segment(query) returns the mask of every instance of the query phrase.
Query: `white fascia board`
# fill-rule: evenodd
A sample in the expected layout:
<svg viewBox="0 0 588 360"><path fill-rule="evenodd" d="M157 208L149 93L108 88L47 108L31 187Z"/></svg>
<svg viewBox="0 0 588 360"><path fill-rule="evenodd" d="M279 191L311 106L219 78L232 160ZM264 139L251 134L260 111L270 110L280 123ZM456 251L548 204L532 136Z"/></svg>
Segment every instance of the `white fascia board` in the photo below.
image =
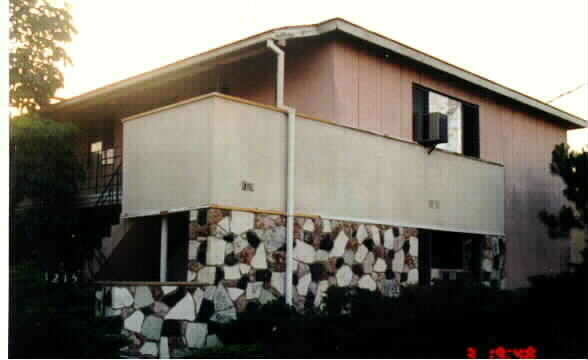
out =
<svg viewBox="0 0 588 360"><path fill-rule="evenodd" d="M443 231L464 233L497 236L505 236L504 231L500 232L492 232L447 226L443 226L427 224L412 224L401 221L391 221L377 220L366 218L345 217L326 215L319 215L320 219L367 224L380 225L415 228L419 229Z"/></svg>
<svg viewBox="0 0 588 360"><path fill-rule="evenodd" d="M337 29L337 21L328 21L328 22L312 25L279 29L274 31L274 40L285 40L295 38L302 38L307 37L316 36L333 31Z"/></svg>

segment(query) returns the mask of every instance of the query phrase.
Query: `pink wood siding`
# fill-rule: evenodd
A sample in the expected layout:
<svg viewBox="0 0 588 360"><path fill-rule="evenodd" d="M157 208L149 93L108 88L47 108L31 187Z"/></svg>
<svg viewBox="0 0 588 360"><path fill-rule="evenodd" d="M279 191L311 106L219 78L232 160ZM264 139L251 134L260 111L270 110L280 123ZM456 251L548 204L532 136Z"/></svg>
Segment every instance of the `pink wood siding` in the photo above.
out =
<svg viewBox="0 0 588 360"><path fill-rule="evenodd" d="M381 84L381 74L382 62L378 57L370 56L369 52L364 50L359 53L359 62L358 66L359 72L358 80L359 98L358 102L359 124L360 128L376 131L381 131L382 127L381 116L382 118L380 103L382 95Z"/></svg>
<svg viewBox="0 0 588 360"><path fill-rule="evenodd" d="M402 122L397 120L401 118L402 102L402 88L397 84L401 84L401 75L400 66L390 62L381 67L381 93L386 95L380 97L382 124L382 132L386 134L401 134L402 132L401 126Z"/></svg>
<svg viewBox="0 0 588 360"><path fill-rule="evenodd" d="M270 104L275 104L275 76L276 62L274 54L263 54L263 55L250 58L238 63L238 66L234 64L223 69L221 77L223 83L228 86L229 95L242 97L253 101Z"/></svg>
<svg viewBox="0 0 588 360"><path fill-rule="evenodd" d="M353 47L337 42L336 52L334 62L334 89L335 117L336 121L349 126L359 126L358 113L358 95L359 91L358 82L359 71L358 66L358 58L357 54L358 50ZM346 74L343 76L340 74Z"/></svg>
<svg viewBox="0 0 588 360"><path fill-rule="evenodd" d="M325 119L331 119L335 118L334 109L334 68L333 63L335 43L325 38L311 38L303 40L290 41L285 48L286 55L285 62L285 100L286 105L294 107L301 113L312 116Z"/></svg>
<svg viewBox="0 0 588 360"><path fill-rule="evenodd" d="M330 120L406 139L412 140L412 84L416 83L480 106L480 158L505 164L505 222L507 241L507 287L517 287L526 285L528 276L541 273L551 273L561 271L565 266L566 245L548 238L544 226L538 221L537 214L541 209L557 209L563 201L561 180L549 174L548 168L553 147L566 140L566 130L519 107L514 107L478 90L473 90L446 77L393 58L387 59L381 54L370 54L359 46L344 39L337 39L335 48L334 75L335 111L336 117Z"/></svg>
<svg viewBox="0 0 588 360"><path fill-rule="evenodd" d="M400 86L400 100L401 104L399 134L389 134L387 135L395 136L411 140L413 138L412 119L413 118L412 111L413 102L412 101L412 82L420 82L420 74L416 71L410 68L401 68L401 73L400 77L401 81Z"/></svg>

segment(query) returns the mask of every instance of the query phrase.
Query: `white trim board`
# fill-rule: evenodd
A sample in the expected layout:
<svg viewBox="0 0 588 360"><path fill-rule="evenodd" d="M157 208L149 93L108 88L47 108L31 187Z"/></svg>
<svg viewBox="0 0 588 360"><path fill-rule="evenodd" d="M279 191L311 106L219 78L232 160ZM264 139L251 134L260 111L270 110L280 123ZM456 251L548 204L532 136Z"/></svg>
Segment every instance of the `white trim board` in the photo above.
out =
<svg viewBox="0 0 588 360"><path fill-rule="evenodd" d="M192 207L186 208L178 208L166 210L145 210L137 211L129 213L125 213L121 215L121 219L127 219L144 217L151 216L156 216L188 211L197 210L210 207L210 205L203 205L201 206Z"/></svg>
<svg viewBox="0 0 588 360"><path fill-rule="evenodd" d="M322 219L366 224L383 225L393 226L400 227L405 227L429 230L434 230L443 231L464 233L471 234L490 235L497 236L505 236L505 233L495 233L484 231L476 231L468 230L461 228L450 227L430 225L418 224L409 224L401 222L373 220L364 218L344 217L331 216L327 215L328 216L318 215Z"/></svg>

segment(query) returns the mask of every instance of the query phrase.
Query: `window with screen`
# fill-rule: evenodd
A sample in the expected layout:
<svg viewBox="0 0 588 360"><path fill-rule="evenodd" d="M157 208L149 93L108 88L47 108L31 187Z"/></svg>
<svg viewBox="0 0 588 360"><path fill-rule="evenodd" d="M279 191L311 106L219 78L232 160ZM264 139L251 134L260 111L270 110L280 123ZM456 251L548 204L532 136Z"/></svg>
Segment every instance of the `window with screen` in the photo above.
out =
<svg viewBox="0 0 588 360"><path fill-rule="evenodd" d="M452 152L474 157L479 157L480 138L479 131L479 110L477 105L471 104L452 97L423 87L415 84L413 88L414 140L418 141L417 131L426 130L428 128L420 122L426 121L433 114L441 114L447 117L447 142L436 145L437 148Z"/></svg>

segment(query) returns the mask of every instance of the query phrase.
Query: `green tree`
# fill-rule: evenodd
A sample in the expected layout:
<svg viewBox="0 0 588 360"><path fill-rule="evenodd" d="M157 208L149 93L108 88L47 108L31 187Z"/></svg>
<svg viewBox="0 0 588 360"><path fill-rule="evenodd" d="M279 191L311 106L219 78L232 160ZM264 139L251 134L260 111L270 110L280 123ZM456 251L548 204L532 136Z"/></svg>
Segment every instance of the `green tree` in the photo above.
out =
<svg viewBox="0 0 588 360"><path fill-rule="evenodd" d="M26 114L11 120L10 144L11 148L11 163L10 204L14 225L19 231L11 233L12 259L21 258L31 251L37 251L46 265L62 262L69 264L71 268L75 268L67 256L71 249L75 248L71 238L72 228L75 224L75 213L74 209L79 190L79 185L84 179L84 169L75 154L74 138L78 130L72 125L42 119L36 114Z"/></svg>
<svg viewBox="0 0 588 360"><path fill-rule="evenodd" d="M34 251L47 266L50 258L48 250L55 252L69 241L63 241L75 220L72 209L78 190L78 185L83 178L83 168L74 155L74 138L76 131L75 126L41 118L37 112L42 106L49 104L56 91L64 85L63 76L58 63L70 64L72 60L67 56L64 46L76 32L68 8L55 6L52 0L10 0L9 10L10 24L10 48L9 52L10 76L10 104L20 115L10 120L10 225L11 259L13 263L24 255L29 257Z"/></svg>
<svg viewBox="0 0 588 360"><path fill-rule="evenodd" d="M582 264L575 264L574 271L553 275L539 275L528 278L531 284L525 306L530 312L528 313L529 323L534 319L541 317L544 329L550 329L547 336L544 331L536 334L537 343L543 343L545 351L553 354L545 357L563 357L567 358L586 357L588 350L586 339L588 334L587 314L588 289L586 285L588 280L588 247L582 253L584 260ZM570 204L564 206L556 213L552 213L542 210L539 214L539 218L546 226L550 237L555 238L567 237L574 228L586 230L588 224L587 211L588 154L586 150L579 152L571 151L567 144L562 143L556 146L552 152L552 160L550 164L550 170L553 175L561 178L565 186L562 192ZM584 241L588 242L588 234L584 231ZM547 316L544 310L547 308L552 309Z"/></svg>
<svg viewBox="0 0 588 360"><path fill-rule="evenodd" d="M63 87L63 76L57 65L61 61L67 64L70 60L63 47L75 32L68 10L53 6L49 0L10 0L10 103L21 115L10 119L10 267L9 356L20 358L62 358L115 357L123 343L119 336L105 336L105 334L120 333L120 324L111 325L109 320L95 319L93 315L94 292L92 287L80 287L70 282L63 284L48 284L41 276L42 272L56 270L55 264L63 264L65 272L73 273L80 268L83 257L77 256L76 251L83 248L78 240L71 237L72 227L75 223L75 205L80 183L84 177L83 165L76 159L74 140L77 130L73 125L41 118L37 112L43 106L49 104L57 89Z"/></svg>
<svg viewBox="0 0 588 360"><path fill-rule="evenodd" d="M10 72L10 105L20 111L32 112L40 109L40 107L49 104L58 89L63 87L64 83L63 75L57 65L62 62L65 66L72 63L64 48L64 44L71 41L71 35L77 33L68 10L69 9L53 6L49 0L10 0L9 6L10 28L9 32L10 44L9 56Z"/></svg>
<svg viewBox="0 0 588 360"><path fill-rule="evenodd" d="M547 227L549 236L553 238L568 236L571 229L575 228L582 229L586 229L588 222L587 200L588 188L588 152L584 151L580 152L571 151L567 144L563 143L556 146L552 152L552 160L550 166L550 170L553 175L558 176L562 179L565 185L563 192L566 199L570 202L572 206L564 205L557 214L550 213L543 209L539 214L539 218ZM584 265L588 260L588 247L583 251L584 261Z"/></svg>
<svg viewBox="0 0 588 360"><path fill-rule="evenodd" d="M38 114L27 114L12 119L11 124L10 143L14 150L12 154L13 178L11 185L13 197L12 202L20 202L25 196L30 198L34 205L40 207L49 207L59 205L72 205L71 202L77 194L79 181L83 180L83 171L75 155L74 138L77 132L77 128L71 124L42 119Z"/></svg>

